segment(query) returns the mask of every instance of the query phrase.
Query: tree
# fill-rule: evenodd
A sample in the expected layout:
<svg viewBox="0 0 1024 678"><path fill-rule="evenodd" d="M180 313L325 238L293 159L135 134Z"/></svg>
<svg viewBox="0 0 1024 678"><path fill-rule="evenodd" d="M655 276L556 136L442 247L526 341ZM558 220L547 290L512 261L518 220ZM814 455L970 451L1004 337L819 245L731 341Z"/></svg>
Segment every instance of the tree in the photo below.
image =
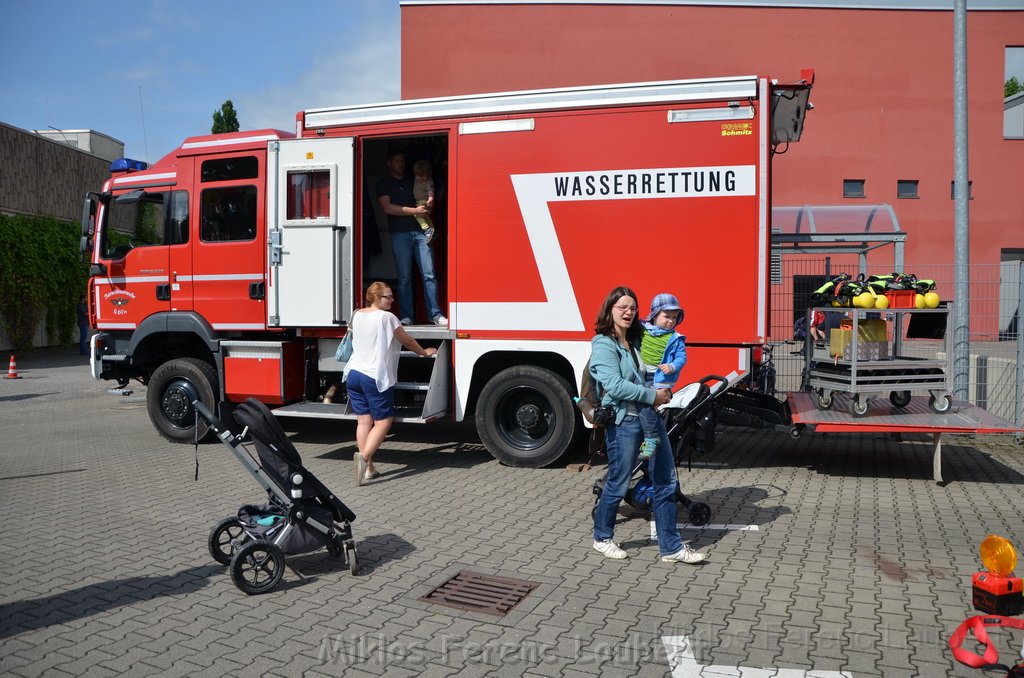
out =
<svg viewBox="0 0 1024 678"><path fill-rule="evenodd" d="M1020 92L1024 91L1024 83L1021 83L1016 77L1012 77L1004 83L1004 98L1009 97Z"/></svg>
<svg viewBox="0 0 1024 678"><path fill-rule="evenodd" d="M235 132L239 131L239 124L237 116L231 100L227 100L222 105L220 110L213 113L213 123L211 132L216 134L218 133Z"/></svg>

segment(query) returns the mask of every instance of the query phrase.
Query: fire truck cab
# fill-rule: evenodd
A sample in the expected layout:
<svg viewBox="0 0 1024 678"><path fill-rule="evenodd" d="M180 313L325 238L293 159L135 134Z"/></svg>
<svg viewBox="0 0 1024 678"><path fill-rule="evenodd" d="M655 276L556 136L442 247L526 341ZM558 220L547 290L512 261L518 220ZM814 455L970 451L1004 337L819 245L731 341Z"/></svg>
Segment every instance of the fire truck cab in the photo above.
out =
<svg viewBox="0 0 1024 678"><path fill-rule="evenodd" d="M752 354L767 339L771 160L775 147L800 140L813 72L789 85L754 76L529 91L300 111L294 133L271 129L193 137L151 166L125 159L114 163L110 180L84 200L82 249L90 261L89 306L93 327L91 366L95 378L146 383L148 413L161 435L186 442L206 433L191 407L195 399L222 410L251 396L272 405L279 416L354 419L346 403L322 403L323 392L341 375L334 351L370 283L380 280L396 289L397 274L387 222L375 192L390 148L431 163L435 188L433 260L442 311L450 318L447 328L428 323L418 283L415 308L399 312L427 321L405 328L423 344L439 349L435 359L402 354L396 391L397 421L423 423L474 416L481 440L495 457L514 466L541 466L558 459L585 427L573 404L589 353L594 319L606 294L618 284L634 288L642 311L656 293L670 291L683 301L690 358L680 385L709 373L748 372Z"/></svg>

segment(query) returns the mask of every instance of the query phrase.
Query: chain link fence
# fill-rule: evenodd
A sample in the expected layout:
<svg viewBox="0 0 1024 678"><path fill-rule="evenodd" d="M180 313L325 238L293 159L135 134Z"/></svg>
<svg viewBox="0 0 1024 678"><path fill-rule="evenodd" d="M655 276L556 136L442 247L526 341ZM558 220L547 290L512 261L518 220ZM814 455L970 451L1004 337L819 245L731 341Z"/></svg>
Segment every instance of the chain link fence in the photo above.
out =
<svg viewBox="0 0 1024 678"><path fill-rule="evenodd" d="M1022 373L1024 362L1024 339L1020 331L1024 261L1009 261L999 265L974 265L969 270L969 364L967 400L1021 427L1024 414L1022 407ZM842 272L857 278L858 270L856 259L848 256L812 257L805 255L775 256L771 289L771 319L769 337L777 373L776 389L781 392L801 390L805 359L805 345L797 320L806 316L812 292ZM919 280L934 279L937 292L944 303L955 303L954 266L908 266L905 272L914 274ZM904 339L904 354L925 358L947 359L944 340L936 339ZM868 274L887 274L893 271L869 271ZM952 332L952 312L947 331Z"/></svg>

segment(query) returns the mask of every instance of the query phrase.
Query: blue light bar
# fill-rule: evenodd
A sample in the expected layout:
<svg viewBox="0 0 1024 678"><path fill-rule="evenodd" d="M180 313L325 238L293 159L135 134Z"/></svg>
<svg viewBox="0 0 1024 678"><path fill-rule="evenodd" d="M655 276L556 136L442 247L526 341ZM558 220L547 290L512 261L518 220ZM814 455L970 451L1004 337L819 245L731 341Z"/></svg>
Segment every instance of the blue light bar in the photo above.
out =
<svg viewBox="0 0 1024 678"><path fill-rule="evenodd" d="M119 158L112 161L110 169L112 173L144 170L148 168L148 164L146 162L125 158Z"/></svg>

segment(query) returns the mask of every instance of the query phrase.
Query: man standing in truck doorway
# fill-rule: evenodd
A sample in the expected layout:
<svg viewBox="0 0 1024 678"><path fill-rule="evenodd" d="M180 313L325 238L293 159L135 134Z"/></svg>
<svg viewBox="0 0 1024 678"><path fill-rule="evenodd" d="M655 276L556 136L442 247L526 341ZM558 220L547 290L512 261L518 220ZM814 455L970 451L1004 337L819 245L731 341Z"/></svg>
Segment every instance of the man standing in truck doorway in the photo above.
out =
<svg viewBox="0 0 1024 678"><path fill-rule="evenodd" d="M430 215L427 206L417 206L413 191L414 178L405 174L406 157L404 151L394 148L388 150L386 163L388 174L379 180L376 187L377 199L387 217L395 263L398 275L397 287L401 324L408 325L413 324L415 313L413 299L412 268L414 256L423 281L425 303L428 316L435 325L447 327L448 321L439 308L432 250L416 218Z"/></svg>

